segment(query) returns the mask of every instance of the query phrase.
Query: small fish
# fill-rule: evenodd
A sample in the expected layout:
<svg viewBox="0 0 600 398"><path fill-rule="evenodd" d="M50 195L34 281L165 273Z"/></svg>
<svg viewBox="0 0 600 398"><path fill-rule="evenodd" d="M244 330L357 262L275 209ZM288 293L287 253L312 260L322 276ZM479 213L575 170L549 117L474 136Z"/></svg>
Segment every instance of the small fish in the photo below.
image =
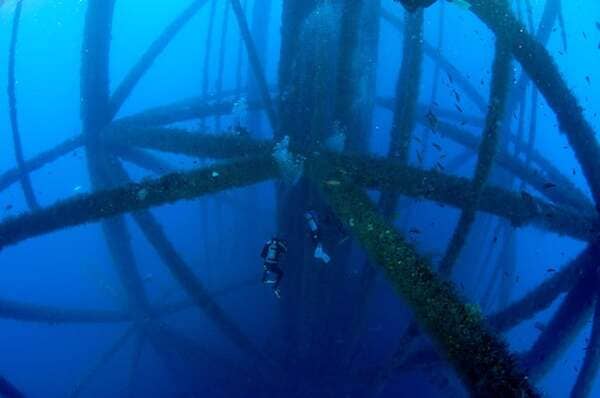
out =
<svg viewBox="0 0 600 398"><path fill-rule="evenodd" d="M460 103L461 102L461 98L459 94L456 90L451 90L453 91L453 95L455 96L456 101Z"/></svg>
<svg viewBox="0 0 600 398"><path fill-rule="evenodd" d="M439 151L442 151L442 149L441 145L437 144L438 143L433 143L432 146Z"/></svg>
<svg viewBox="0 0 600 398"><path fill-rule="evenodd" d="M595 22L596 27L600 32L600 22Z"/></svg>
<svg viewBox="0 0 600 398"><path fill-rule="evenodd" d="M426 117L430 127L433 129L435 129L436 128L438 124L438 120L431 110L430 109L426 115Z"/></svg>
<svg viewBox="0 0 600 398"><path fill-rule="evenodd" d="M556 188L557 186L557 185L551 182L548 182L543 185L544 190L545 189L549 189Z"/></svg>
<svg viewBox="0 0 600 398"><path fill-rule="evenodd" d="M461 113L463 113L463 109L457 104L455 104L455 108Z"/></svg>
<svg viewBox="0 0 600 398"><path fill-rule="evenodd" d="M591 80L589 76L586 76L585 78L589 86L590 84L591 86Z"/></svg>
<svg viewBox="0 0 600 398"><path fill-rule="evenodd" d="M439 161L438 162L437 161L435 165L440 171L444 171L445 169L445 168Z"/></svg>
<svg viewBox="0 0 600 398"><path fill-rule="evenodd" d="M414 227L409 230L409 233L417 235L423 233L417 228Z"/></svg>
<svg viewBox="0 0 600 398"><path fill-rule="evenodd" d="M551 267L547 269L546 272L551 273L557 272L558 271L554 268Z"/></svg>
<svg viewBox="0 0 600 398"><path fill-rule="evenodd" d="M329 186L337 186L341 185L341 182L337 180L329 180L325 181L325 184Z"/></svg>
<svg viewBox="0 0 600 398"><path fill-rule="evenodd" d="M217 173L219 172L213 171L211 175L214 179L215 178L219 176L221 174Z"/></svg>
<svg viewBox="0 0 600 398"><path fill-rule="evenodd" d="M419 163L423 163L423 157L422 153L418 151L416 154L417 158L419 162Z"/></svg>
<svg viewBox="0 0 600 398"><path fill-rule="evenodd" d="M79 192L82 188L82 186L80 185L78 185L74 187L73 190L75 192Z"/></svg>
<svg viewBox="0 0 600 398"><path fill-rule="evenodd" d="M11 204L7 204L5 207L5 211L10 211L13 207L13 205Z"/></svg>
<svg viewBox="0 0 600 398"><path fill-rule="evenodd" d="M453 79L452 75L448 72L447 73L448 78L451 84L452 82L453 84Z"/></svg>

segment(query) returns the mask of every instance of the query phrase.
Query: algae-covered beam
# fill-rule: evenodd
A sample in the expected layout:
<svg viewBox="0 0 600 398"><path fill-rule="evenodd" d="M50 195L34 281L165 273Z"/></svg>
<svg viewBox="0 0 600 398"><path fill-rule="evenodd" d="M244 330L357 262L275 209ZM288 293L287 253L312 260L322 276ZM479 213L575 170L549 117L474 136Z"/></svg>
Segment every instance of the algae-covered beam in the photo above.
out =
<svg viewBox="0 0 600 398"><path fill-rule="evenodd" d="M32 187L31 180L28 172L25 167L25 162L23 152L20 132L18 119L16 93L16 73L15 69L17 41L22 10L23 1L19 0L16 4L11 35L8 64L8 86L7 90L9 115L12 132L13 146L15 154L21 185L28 207L32 210L39 208L38 202Z"/></svg>
<svg viewBox="0 0 600 398"><path fill-rule="evenodd" d="M417 168L400 166L381 158L367 157L335 156L331 158L334 165L351 177L357 185L376 190L395 189L406 196L417 197L438 202L461 209L471 193L471 184L468 179L449 175L433 170L422 170ZM478 210L507 219L515 226L533 225L539 228L585 241L592 240L599 233L595 218L583 216L575 210L559 207L537 199L524 192L519 193L488 185L483 191L479 203Z"/></svg>
<svg viewBox="0 0 600 398"><path fill-rule="evenodd" d="M545 196L557 203L571 206L582 210L587 213L594 212L594 207L586 195L555 166L537 151L531 150L531 159L540 168L541 173L528 167L527 163L511 155L505 151L501 151L496 157L496 163L503 168L533 187ZM446 137L464 146L475 150L479 143L480 139L471 133L439 120L436 124L436 130L441 136ZM430 125L424 115L420 119L421 124Z"/></svg>
<svg viewBox="0 0 600 398"><path fill-rule="evenodd" d="M531 169L528 163L502 150L498 153L495 160L497 165L503 168L533 187L545 196L559 204L568 205L580 209L587 213L594 212L594 206L583 191L572 182L551 162L541 154L532 148L528 148L531 159L541 171ZM437 119L433 126L431 121L427 116L428 111L421 107L417 115L418 122L428 128L434 128L438 134L474 151L478 148L480 141L479 137L451 123ZM392 110L391 100L381 98L377 102L380 106ZM436 110L434 115L444 117L450 117L454 115ZM516 137L510 133L508 138L516 145L520 144Z"/></svg>
<svg viewBox="0 0 600 398"><path fill-rule="evenodd" d="M121 310L67 308L21 302L5 299L0 299L0 319L8 319L22 322L43 323L51 325L70 324L124 323L133 321L131 314ZM238 292L244 288L255 286L260 283L260 276L257 276L239 281L207 293L212 299ZM158 305L151 311L157 317L171 315L194 306L194 302L187 300L181 300L176 302Z"/></svg>
<svg viewBox="0 0 600 398"><path fill-rule="evenodd" d="M152 65L156 59L164 50L177 34L191 19L208 0L193 0L165 29L151 45L128 73L125 78L113 93L110 99L110 105L111 119L114 118L139 81Z"/></svg>
<svg viewBox="0 0 600 398"><path fill-rule="evenodd" d="M565 352L587 322L592 311L598 285L596 267L592 267L580 275L576 283L571 289L558 309L549 322L544 328L529 351L523 357L522 362L524 367L533 380L538 380L544 376L559 359L561 355Z"/></svg>
<svg viewBox="0 0 600 398"><path fill-rule="evenodd" d="M158 175L161 175L166 173L175 171L173 167L165 161L142 149L122 146L116 146L112 149L112 153L121 159Z"/></svg>
<svg viewBox="0 0 600 398"><path fill-rule="evenodd" d="M396 87L395 100L388 153L388 159L403 165L408 165L409 161L412 137L416 124L417 106L422 73L423 53L422 45L423 41L424 17L423 9L413 13L405 12L405 26L402 61ZM399 351L395 353L388 366L383 368L374 387L374 396L379 395L384 388L394 367L397 357L402 357L408 350L409 345L417 334L416 332L418 327L413 320L409 325L404 335L400 338ZM400 194L395 188L387 190L382 190L378 204L379 209L387 221L393 220L397 209ZM367 282L367 286L373 284L376 274L372 271L366 273L366 277L371 278L371 283Z"/></svg>
<svg viewBox="0 0 600 398"><path fill-rule="evenodd" d="M278 128L277 115L269 92L267 80L264 68L258 55L254 41L252 37L244 11L239 0L230 0L247 53L249 62L253 72L266 113L271 126L274 130Z"/></svg>
<svg viewBox="0 0 600 398"><path fill-rule="evenodd" d="M131 320L131 316L125 312L121 311L92 309L74 309L54 307L49 306L18 302L12 300L0 299L0 318L26 322L46 323L50 324L79 323L87 324L104 323L126 322Z"/></svg>
<svg viewBox="0 0 600 398"><path fill-rule="evenodd" d="M204 99L207 96L209 91L209 85L210 63L212 53L213 35L216 11L216 7L218 2L217 0L212 0L210 5L208 19L207 29L204 46L203 64L202 71L202 87L201 94Z"/></svg>
<svg viewBox="0 0 600 398"><path fill-rule="evenodd" d="M455 264L464 246L472 226L475 221L476 212L484 189L490 176L499 145L501 126L504 115L510 80L512 76L511 69L511 59L510 50L505 40L498 39L496 43L488 112L478 152L478 157L471 188L458 222L439 267L439 271L442 275L451 276Z"/></svg>
<svg viewBox="0 0 600 398"><path fill-rule="evenodd" d="M51 149L40 153L29 160L25 161L22 169L29 173L33 171L37 170L67 154L75 150L83 145L83 137L79 135L72 138L68 139ZM20 168L17 167L6 171L0 175L0 193L13 184L19 181L21 173Z"/></svg>
<svg viewBox="0 0 600 398"><path fill-rule="evenodd" d="M530 169L526 163L504 151L500 151L496 157L497 164L529 184L554 201L561 204L567 204L577 208L582 208L589 212L594 210L593 205L584 193L552 164L548 159L531 147L531 159L540 169L542 173ZM445 121L437 120L434 127L424 112L418 113L418 119L421 124L430 128L433 126L438 134L475 151L479 144L480 138L469 132ZM391 109L389 102L381 99L378 104ZM511 134L508 138L516 145L519 144L515 136ZM548 183L557 184L551 189L547 188Z"/></svg>
<svg viewBox="0 0 600 398"><path fill-rule="evenodd" d="M115 125L123 126L150 127L192 120L212 116L224 116L232 113L236 106L245 106L250 111L254 111L261 108L261 104L256 101L251 101L242 105L240 101L239 95L232 95L228 92L223 92L222 96L209 96L205 98L191 98L178 101L171 104L150 108L135 114L120 118L114 121Z"/></svg>
<svg viewBox="0 0 600 398"><path fill-rule="evenodd" d="M87 370L72 390L69 395L70 398L74 398L79 397L85 387L89 385L98 374L114 357L127 343L134 333L135 331L135 326L130 326L117 338L105 352L101 354L92 367Z"/></svg>
<svg viewBox="0 0 600 398"><path fill-rule="evenodd" d="M80 86L81 84L81 114L87 162L92 188L96 190L112 189L110 166L112 159L101 144L101 132L112 120L109 89L110 76L109 69L110 48L115 0L89 0L87 8L83 36ZM149 315L150 307L142 279L138 271L127 225L122 217L117 216L101 220L101 227L109 252L128 299L128 306L137 324L141 325ZM152 341L158 344L164 344L164 342Z"/></svg>
<svg viewBox="0 0 600 398"><path fill-rule="evenodd" d="M600 255L598 244L592 244L587 248L574 259L523 297L497 313L489 317L489 321L490 325L500 331L505 331L534 316L541 311L549 307L556 299L560 295L570 290L575 284L582 273L586 272L590 267L594 266L594 262Z"/></svg>
<svg viewBox="0 0 600 398"><path fill-rule="evenodd" d="M425 115L431 111L433 116L437 119L444 119L449 122L458 123L462 125L468 124L477 127L482 127L484 123L484 119L481 115L473 114L461 113L454 109L438 106L433 107L423 102L417 105L416 115ZM394 111L395 98L380 96L375 98L375 104L385 109ZM428 120L429 127L432 127L432 121Z"/></svg>
<svg viewBox="0 0 600 398"><path fill-rule="evenodd" d="M542 14L536 34L537 41L545 45L546 45L549 40L559 13L561 0L547 0ZM530 82L529 76L523 71L509 97L507 112L510 116L523 99L527 88ZM531 19L530 10L528 10L528 17ZM530 29L533 24L530 20L529 22Z"/></svg>
<svg viewBox="0 0 600 398"><path fill-rule="evenodd" d="M596 377L600 368L600 302L596 294L596 301L593 322L590 337L589 337L584 360L571 393L571 398L584 398L589 397L596 381Z"/></svg>
<svg viewBox="0 0 600 398"><path fill-rule="evenodd" d="M487 104L484 97L480 94L472 83L446 58L437 49L437 48L425 41L423 43L423 50L425 55L435 61L437 66L438 65L447 72L447 73L457 85L465 94L480 110L485 111ZM389 11L382 8L381 14L382 18L400 32L402 33L404 24L400 18Z"/></svg>
<svg viewBox="0 0 600 398"><path fill-rule="evenodd" d="M422 60L423 54L422 49L424 18L423 11L419 10L414 13L406 13L406 19L402 61L396 87L396 94L392 125L390 135L390 143L388 151L388 158L393 159L401 164L408 164L412 134L416 124L416 112L422 72ZM379 207L386 218L390 217L396 210L398 198L398 193L393 190L382 192L379 202Z"/></svg>
<svg viewBox="0 0 600 398"><path fill-rule="evenodd" d="M266 155L271 152L274 144L270 141L261 141L252 138L248 135L231 133L227 134L195 134L183 129L154 127L156 128L114 127L105 133L105 140L110 143L118 144L128 147L135 147L155 150L189 156L218 159L226 159L249 156Z"/></svg>
<svg viewBox="0 0 600 398"><path fill-rule="evenodd" d="M187 99L168 105L148 109L138 113L118 119L113 122L116 127L131 126L136 128L149 127L185 121L210 116L230 114L235 106L236 98L229 96L228 92L224 92L222 97L210 97L204 100L197 98ZM83 135L77 135L62 142L49 150L44 151L24 162L23 170L30 173L39 169L79 148L84 145ZM17 166L0 174L0 192L19 181L21 173ZM261 107L257 102L251 102L247 104L249 110L255 110Z"/></svg>
<svg viewBox="0 0 600 398"><path fill-rule="evenodd" d="M338 217L361 244L373 262L379 265L400 295L414 312L419 323L433 338L471 390L475 396L512 396L533 397L538 396L525 375L518 370L516 362L502 341L484 326L484 319L474 306L466 304L455 292L452 286L437 277L425 260L419 257L414 250L391 226L386 223L366 194L340 173L326 163L314 161L309 168L310 175L325 183L320 184L323 193Z"/></svg>
<svg viewBox="0 0 600 398"><path fill-rule="evenodd" d="M236 282L210 292L208 293L213 299L238 292L242 289L259 285L261 282L261 277L257 275L250 278ZM187 299L176 302L158 305L154 312L159 317L176 313L191 308L196 305L193 300Z"/></svg>
<svg viewBox="0 0 600 398"><path fill-rule="evenodd" d="M147 239L157 251L160 257L175 280L177 280L188 296L192 298L197 307L213 322L224 336L252 361L256 367L264 366L266 357L246 335L242 332L240 328L225 312L221 307L210 295L200 280L167 239L162 227L148 210L133 212L133 217Z"/></svg>
<svg viewBox="0 0 600 398"><path fill-rule="evenodd" d="M223 88L223 80L225 72L225 64L226 42L228 33L230 8L231 6L228 1L225 5L225 10L223 13L221 29L220 41L219 46L219 53L218 66L217 77L215 83L215 89L216 95L221 95ZM217 116L216 121L216 130L219 131L221 130L221 118Z"/></svg>
<svg viewBox="0 0 600 398"><path fill-rule="evenodd" d="M184 199L191 199L203 195L237 187L249 185L278 176L276 166L270 157L261 157L242 160L227 164L185 172L169 174L159 178L79 196L59 202L52 206L5 220L0 226L0 248L15 244L26 239L62 229L104 219L121 214L144 209Z"/></svg>
<svg viewBox="0 0 600 398"><path fill-rule="evenodd" d="M528 33L526 29L515 17L506 3L498 0L472 0L470 10L480 18L500 39L507 36L512 37L512 50L515 57L536 85L557 117L561 131L565 133L572 148L581 166L593 196L597 209L600 205L600 147L596 139L594 130L584 116L582 108L562 77L554 60L547 50Z"/></svg>
<svg viewBox="0 0 600 398"><path fill-rule="evenodd" d="M339 156L334 158L337 165L344 168L353 175L357 183L369 188L381 190L397 190L404 195L423 198L462 208L465 200L472 194L469 180L437 172L402 166L381 158L353 156ZM256 140L249 137L230 134L220 135L192 134L184 130L159 128L149 129L130 128L107 133L106 138L111 142L192 156L220 158L243 157L271 153L273 142ZM586 241L592 239L598 232L593 218L585 213L568 208L556 206L532 197L524 192L518 193L509 191L496 187L486 187L483 191L478 209L507 219L515 226L532 224L540 228Z"/></svg>
<svg viewBox="0 0 600 398"><path fill-rule="evenodd" d="M258 364L263 363L265 358L262 353L241 330L237 324L233 321L209 294L200 280L186 263L166 236L162 227L151 213L147 210L141 210L131 213L134 219L148 241L156 251L171 274L189 296L194 300L196 304L217 326L222 333L227 338L251 359ZM129 177L118 161L112 168L114 181L120 184L125 184L130 181Z"/></svg>
<svg viewBox="0 0 600 398"><path fill-rule="evenodd" d="M151 213L145 209L131 213L145 237L154 248L173 277L181 286L186 293L193 299L195 303L231 342L258 364L264 362L264 355L241 330L237 324L233 321L210 295L200 280L186 263L168 239L162 227ZM121 183L129 181L129 177L119 164L115 166L115 178Z"/></svg>

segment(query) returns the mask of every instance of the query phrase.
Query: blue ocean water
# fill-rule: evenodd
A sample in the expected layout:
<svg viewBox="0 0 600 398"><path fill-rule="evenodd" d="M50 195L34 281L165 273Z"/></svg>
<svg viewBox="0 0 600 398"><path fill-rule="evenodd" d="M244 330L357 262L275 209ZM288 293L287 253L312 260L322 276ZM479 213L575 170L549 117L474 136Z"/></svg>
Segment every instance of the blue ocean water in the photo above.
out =
<svg viewBox="0 0 600 398"><path fill-rule="evenodd" d="M305 179L298 182L268 180L153 207L153 213L190 274L175 278L130 214L122 219L127 232L111 245L130 249L135 262L124 260L130 271L119 271L100 221L65 227L5 245L0 252L0 375L29 397L255 397L467 396L472 389L452 363L437 357L401 367L390 362L398 350L445 353L444 346L424 332L404 347L401 338L414 312L368 255L348 224L337 230L323 226L333 261L328 265L314 258L310 231L298 215L315 206L323 224L334 223L335 212L310 195L300 206ZM377 1L344 1L247 0L241 2L278 117L292 117L288 124L310 136L319 110L330 109L340 91L341 49L345 45L341 14L357 2L365 14L376 12L375 47L365 45L354 53L352 114L370 115L363 155L387 157L394 113L381 104L393 102L403 58L404 34L388 20L405 21L405 11L397 1L381 0L382 16L376 8ZM267 112L252 107L262 99L233 8L228 0L178 1L115 0L110 33L109 92L113 93L156 38L191 3L200 7L149 67L118 111L117 119L196 96L215 105L223 95L234 104L219 116L191 117L166 125L195 135L228 133L263 140L280 139L291 132L271 128ZM99 19L88 10L101 8L111 0L23 0L14 57L16 107L22 147L26 161L82 133L82 108L91 101L81 89L83 80L102 85L101 79L87 75L81 61L96 62L85 45L85 24L93 25ZM472 12L469 2L439 1L424 11L423 44L430 47L423 56L415 117L432 116L479 138L482 133L492 75L495 36ZM458 293L485 315L494 314L559 273L588 246L586 240L530 224L512 226L493 215L479 212L451 277ZM526 203L534 197L549 202L548 191L578 188L593 207L593 196L577 157L543 94L533 103L531 84L520 98L525 105L506 116L501 132L528 139L534 107L537 111L534 148L539 158L528 166L547 183L540 191L495 165L489 185L499 185ZM561 19L554 20L546 47L592 130L599 131L600 75L600 4L591 0L562 1ZM460 214L454 205L402 195L394 219L398 231L432 265L441 261ZM598 287L595 282L571 334L558 328L556 340L562 342L541 360L552 364L541 376L529 379L545 397L567 397L580 373L589 344ZM32 189L42 210L71 197L85 197L95 191L84 146L80 146L30 173ZM478 156L424 123L416 123L410 143L410 165L471 179ZM0 0L0 172L17 173L9 101L11 43L18 0ZM161 166L150 171L126 156L119 158L132 180L144 183L174 172L220 167L224 160L167 153L151 148L141 150ZM518 361L547 329L566 296L566 287L554 301L501 335ZM289 241L291 254L283 260L284 275L280 300L261 282L263 262L259 255L266 241L282 232ZM18 179L0 174L0 227L31 212ZM527 26L538 26L548 0L510 1L513 13ZM142 312L130 285L123 282L132 268L152 311ZM526 163L526 149L500 139L501 152ZM292 65L294 90L278 88L285 63ZM513 92L524 70L513 60L509 92ZM189 294L199 280L210 298L190 300ZM124 315L118 321L91 319L95 310ZM65 320L59 309L76 309L90 318ZM546 174L548 164L572 181L571 187ZM299 21L289 53L282 49L295 18ZM283 97L309 93L297 110ZM465 90L462 79L486 102L482 109ZM340 131L339 120L329 117L327 134ZM579 218L596 219L581 207L569 211ZM289 11L316 3L305 17ZM588 396L600 396L600 382L593 382ZM161 308L182 303L178 310L160 312ZM452 65L440 67L439 53ZM311 154L327 147L319 140ZM368 27L360 22L353 27L363 33ZM347 136L355 125L340 128Z"/></svg>

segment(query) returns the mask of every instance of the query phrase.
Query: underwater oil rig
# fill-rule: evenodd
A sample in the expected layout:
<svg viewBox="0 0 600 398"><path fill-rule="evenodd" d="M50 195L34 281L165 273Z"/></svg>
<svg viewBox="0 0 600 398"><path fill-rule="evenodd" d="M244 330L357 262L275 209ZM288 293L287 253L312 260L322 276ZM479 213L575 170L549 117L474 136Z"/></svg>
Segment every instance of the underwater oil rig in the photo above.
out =
<svg viewBox="0 0 600 398"><path fill-rule="evenodd" d="M443 55L443 35L432 45L422 37L431 1L327 0L282 0L278 67L276 76L269 76L264 65L275 0L192 0L160 33L111 93L109 68L115 0L87 0L81 56L81 133L44 152L26 159L21 145L16 87L19 23L26 16L27 0L13 2L14 13L9 52L8 102L17 167L0 174L0 190L19 183L30 211L0 221L0 247L4 250L23 241L87 223L100 223L115 271L126 294L126 306L119 310L64 308L0 299L0 318L52 324L122 323L129 326L77 382L70 395L79 396L117 352L132 341L136 347L131 369L136 369L142 347L150 345L164 362L180 361L187 370L212 364L223 368L223 375L237 381L223 386L223 395L254 396L378 396L396 375L415 370L426 372L439 388L448 387L435 375L452 374L468 394L480 397L539 397L535 383L554 366L587 319L594 318L588 345L570 396L588 397L600 363L600 309L597 262L599 254L597 209L600 202L600 145L579 104L545 46L561 17L561 0L546 0L539 25L516 13L508 0L438 1L435 7L454 7L461 2L465 17L480 20L496 37L488 98ZM277 230L291 241L279 319L285 343L273 352L261 348L223 307L180 253L151 209L157 206L248 186L275 180ZM199 96L125 115L120 112L127 99L178 33L205 7L223 9L221 36L233 22L240 40L238 63L230 65L206 52L205 64L217 65L217 89L210 93L207 72ZM589 244L582 253L517 300L511 300L512 284L498 278L514 264L514 231L528 225ZM386 279L412 314L383 363L365 369L360 362L370 303L378 276ZM530 136L513 128L512 115L535 109L542 96L551 108L580 165L591 192L591 199L536 148L535 116L529 117ZM433 262L416 248L396 216L417 201L432 201L460 211L459 219L441 260ZM29 175L76 150L84 150L92 191L42 207ZM451 280L461 253L467 249L475 228L478 236L500 235L501 262L484 258L472 264L475 274L481 269L495 270L482 299L494 311L484 314L481 307L468 301ZM189 300L155 303L148 298L129 236L130 223L134 222ZM332 265L317 268L305 239L303 216L305 208L332 213L350 237L334 249ZM190 306L201 312L245 358L233 364L203 345L201 336L192 339L172 328L164 318ZM414 141L417 126L465 149L455 161L475 157L475 169L470 178L456 176L450 167L426 167L418 152L432 144ZM401 61L393 97L381 96L375 88L381 24L397 29ZM531 347L518 355L511 352L501 336L560 300L560 305ZM468 116L456 110L432 108L442 71L452 75L456 89L480 110L481 116ZM181 123L210 119L219 126L240 107L241 98L252 119L243 128L204 133L184 128ZM373 116L377 109L392 113L387 157L368 152ZM209 165L186 170L176 170L159 152L215 161ZM430 97L420 92L425 57L435 64L434 89ZM248 70L248 79L229 91L222 85L225 70ZM148 171L152 176L136 182L129 176L126 163ZM217 18L213 18L204 47L218 43ZM0 391L10 397L21 395L9 380L0 379ZM476 214L491 214L498 222L478 225ZM516 180L536 195L513 188ZM361 387L348 388L348 379Z"/></svg>

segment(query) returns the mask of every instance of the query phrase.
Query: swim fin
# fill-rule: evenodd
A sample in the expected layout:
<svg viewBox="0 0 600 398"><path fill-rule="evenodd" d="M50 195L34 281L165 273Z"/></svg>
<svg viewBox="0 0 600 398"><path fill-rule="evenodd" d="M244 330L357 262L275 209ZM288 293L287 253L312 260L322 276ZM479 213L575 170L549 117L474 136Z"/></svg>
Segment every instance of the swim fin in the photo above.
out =
<svg viewBox="0 0 600 398"><path fill-rule="evenodd" d="M329 263L331 260L330 256L324 251L322 244L319 243L315 249L314 256L315 258L319 259L325 263Z"/></svg>

